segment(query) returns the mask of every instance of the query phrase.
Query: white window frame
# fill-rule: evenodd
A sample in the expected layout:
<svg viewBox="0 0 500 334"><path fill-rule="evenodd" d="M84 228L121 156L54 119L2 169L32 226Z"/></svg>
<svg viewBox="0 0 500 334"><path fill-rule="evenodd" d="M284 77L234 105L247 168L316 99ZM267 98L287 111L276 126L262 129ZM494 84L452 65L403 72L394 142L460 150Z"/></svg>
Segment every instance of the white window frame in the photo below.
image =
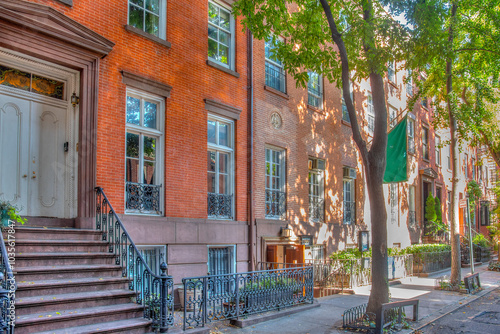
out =
<svg viewBox="0 0 500 334"><path fill-rule="evenodd" d="M367 92L367 126L369 135L374 133L375 123L375 115L373 103L373 97L371 92Z"/></svg>
<svg viewBox="0 0 500 334"><path fill-rule="evenodd" d="M413 119L409 118L408 119L408 140L407 147L408 151L410 154L414 154L416 153L415 134L415 122Z"/></svg>
<svg viewBox="0 0 500 334"><path fill-rule="evenodd" d="M441 160L441 150L440 146L441 144L441 140L440 136L436 135L435 136L435 156L436 164L437 166L441 166L442 161Z"/></svg>
<svg viewBox="0 0 500 334"><path fill-rule="evenodd" d="M319 200L323 200L323 220L313 219L310 215L309 220L312 222L324 222L325 210L325 188L324 184L325 182L324 177L325 171L321 169L316 168L314 169L309 169L308 183L309 185L309 199L313 198L317 198ZM311 182L313 178L310 176L316 175L317 184L314 184ZM309 213L311 208L311 200L309 200ZM308 160L321 160L323 159L311 158ZM316 186L317 188L317 194L313 193Z"/></svg>
<svg viewBox="0 0 500 334"><path fill-rule="evenodd" d="M398 121L397 117L398 113L396 109L396 108L393 107L389 105L389 121L390 127L391 129L395 127L397 125Z"/></svg>
<svg viewBox="0 0 500 334"><path fill-rule="evenodd" d="M354 225L356 222L356 205L354 204L354 209L352 213L351 221L346 222L345 214L346 210L345 205L347 201L346 200L346 185L350 187L349 191L350 197L350 201L347 202L351 203L356 203L356 199L355 184L356 179L343 177L343 224L346 225Z"/></svg>
<svg viewBox="0 0 500 334"><path fill-rule="evenodd" d="M209 1L208 3L229 12L230 18L230 26L228 31L221 27L215 25L211 23L208 17L208 11L207 14L207 30L209 25L211 25L217 29L220 29L231 35L229 39L228 58L228 65L215 58L208 56L208 40L211 39L219 45L220 44L219 39L215 40L207 36L207 55L208 59L216 63L229 69L234 70L235 68L235 25L234 18L231 7L221 2L215 1ZM209 5L207 8L209 9Z"/></svg>
<svg viewBox="0 0 500 334"><path fill-rule="evenodd" d="M160 5L159 12L159 19L158 30L159 32L158 36L146 32L145 15L143 21L143 29L139 28L135 27L135 28L143 31L146 33L164 40L166 39L166 27L167 5L167 0L159 0ZM130 24L130 6L134 6L140 9L141 7L134 3L130 0L127 0L127 24L131 25ZM141 9L145 12L148 10L144 7ZM144 0L144 4L146 1Z"/></svg>
<svg viewBox="0 0 500 334"><path fill-rule="evenodd" d="M125 122L125 169L127 162L127 133L139 134L139 162L139 175L143 178L143 172L142 170L144 162L143 145L142 145L144 136L155 137L157 138L157 148L156 153L157 157L156 161L155 178L155 184L162 185L159 198L160 208L160 213L146 212L148 211L142 212L138 210L129 210L125 209L125 214L131 214L152 215L157 216L162 214L164 206L164 189L163 185L164 179L163 173L164 159L164 138L165 98L135 89L127 87L125 101L125 118L127 113L127 98L129 96L141 99L141 109L140 124L143 124L144 115L143 110L144 101L150 101L158 104L156 119L157 125L156 129L149 128L144 126ZM124 193L124 198L125 204L127 195L125 190ZM126 170L125 172L125 182L126 180Z"/></svg>
<svg viewBox="0 0 500 334"><path fill-rule="evenodd" d="M426 160L430 160L429 141L429 128L428 128L424 126L423 125L421 133L422 137L422 158ZM425 152L427 152L427 157L425 156ZM424 134L425 132L425 136Z"/></svg>
<svg viewBox="0 0 500 334"><path fill-rule="evenodd" d="M144 258L147 262L147 260L144 255L143 251L146 250L159 250L159 256L156 260L156 268L158 268L158 272L154 272L153 269L154 268L150 268L155 274L160 275L161 275L160 265L163 262L167 263L167 249L166 245L137 245L137 249L141 252L141 254ZM163 254L163 258L162 260L162 256Z"/></svg>
<svg viewBox="0 0 500 334"><path fill-rule="evenodd" d="M395 83L396 81L396 65L395 60L392 60L388 62L387 67L387 71L388 81L392 83ZM391 72L392 70L392 74Z"/></svg>
<svg viewBox="0 0 500 334"><path fill-rule="evenodd" d="M207 245L207 271L210 275L214 275L214 273L209 273L210 265L210 249L222 249L226 248L231 249L230 254L232 258L229 263L230 269L230 273L236 273L237 271L237 265L236 267L237 261L237 252L236 254L237 249L236 245L232 244L226 244L224 245Z"/></svg>
<svg viewBox="0 0 500 334"><path fill-rule="evenodd" d="M276 147L274 146L266 145L265 150L265 154L264 158L266 170L265 171L265 191L279 191L285 193L285 212L286 210L286 149ZM279 187L275 188L269 187L267 183L267 177L274 177L267 173L267 164L270 163L271 167L277 163L274 160L274 155L275 151L278 154L279 158ZM279 215L268 215L266 211L265 217L269 219L279 219L286 218ZM267 155L269 149L270 152L271 160L268 160ZM267 202L265 204L267 207Z"/></svg>
<svg viewBox="0 0 500 334"><path fill-rule="evenodd" d="M468 179L468 155L466 152L464 155L464 173L465 179Z"/></svg>
<svg viewBox="0 0 500 334"><path fill-rule="evenodd" d="M283 77L283 81L282 84L280 78L276 78L269 75L269 80L273 79L280 81L280 88L277 88L271 85L268 85L268 73L265 68L265 79L266 85L274 89L276 89L286 94L286 75L284 65L281 61L267 57L266 52L264 52L265 56L265 61L266 65L269 64L271 69L279 71L279 75ZM280 42L284 42L281 37L272 36L265 40L265 49L269 49L269 53L272 53L272 49L274 49L274 42L277 38Z"/></svg>
<svg viewBox="0 0 500 334"><path fill-rule="evenodd" d="M322 75L312 71L311 71L307 74L309 75L308 88L308 105L310 105L314 107L319 109L323 109L323 79ZM315 94L312 90L311 84L312 80L311 79L311 75L317 75L318 94ZM311 103L310 104L311 100L317 100L317 105Z"/></svg>
<svg viewBox="0 0 500 334"><path fill-rule="evenodd" d="M407 76L406 91L408 96L412 97L413 95L413 87L412 72L409 68L407 71Z"/></svg>

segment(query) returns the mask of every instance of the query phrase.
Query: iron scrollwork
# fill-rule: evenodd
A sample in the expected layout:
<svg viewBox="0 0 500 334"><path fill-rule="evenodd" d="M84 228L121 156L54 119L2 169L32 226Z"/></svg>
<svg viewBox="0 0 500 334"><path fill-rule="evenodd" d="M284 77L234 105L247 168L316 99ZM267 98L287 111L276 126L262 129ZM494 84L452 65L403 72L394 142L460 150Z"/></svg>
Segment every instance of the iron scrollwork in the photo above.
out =
<svg viewBox="0 0 500 334"><path fill-rule="evenodd" d="M126 182L126 209L133 211L153 213L160 214L160 193L161 185L156 185L130 182Z"/></svg>
<svg viewBox="0 0 500 334"><path fill-rule="evenodd" d="M266 206L266 217L273 217L282 219L286 219L286 193L281 191L266 189L266 196L265 200Z"/></svg>
<svg viewBox="0 0 500 334"><path fill-rule="evenodd" d="M208 216L210 217L221 218L232 219L232 195L212 193L208 193Z"/></svg>

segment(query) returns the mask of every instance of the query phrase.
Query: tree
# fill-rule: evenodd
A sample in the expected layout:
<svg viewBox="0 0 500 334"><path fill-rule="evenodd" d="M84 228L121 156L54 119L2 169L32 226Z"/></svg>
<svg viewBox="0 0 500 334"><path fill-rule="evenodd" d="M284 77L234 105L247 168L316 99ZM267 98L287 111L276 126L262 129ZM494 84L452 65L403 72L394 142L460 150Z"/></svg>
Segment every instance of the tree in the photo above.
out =
<svg viewBox="0 0 500 334"><path fill-rule="evenodd" d="M430 222L435 222L436 220L436 216L435 203L434 196L433 198L432 194L429 194L426 200L425 215L425 219Z"/></svg>
<svg viewBox="0 0 500 334"><path fill-rule="evenodd" d="M467 141L471 144L482 143L487 145L500 167L497 154L500 150L498 124L494 122L495 114L491 106L496 104L498 100L495 91L498 87L498 77L500 70L500 46L498 42L500 35L499 0L456 0L444 1L400 0L396 1L382 0L394 15L403 14L406 20L405 27L413 38L407 58L407 66L414 69L414 79L419 79L420 73L425 73L425 80L415 80L419 84L419 94L415 95L415 100L422 96L432 96L434 100L433 106L435 110L435 126L449 128L451 137L450 144L452 155L452 196L451 233L452 255L451 285L458 289L461 280L458 212L459 192L458 187L459 155L460 141Z"/></svg>
<svg viewBox="0 0 500 334"><path fill-rule="evenodd" d="M286 71L294 77L297 84L305 88L308 80L308 71L319 73L342 89L342 93L350 119L353 138L363 162L370 205L372 232L372 288L368 303L367 312L377 313L382 304L389 301L387 250L387 218L383 190L383 180L386 164L387 130L387 114L383 75L387 69L386 65L389 61L400 60L406 48L407 33L385 12L378 1L366 0L358 1L324 0L315 1L305 0L288 1L276 0L239 0L232 6L236 13L243 16L242 22L259 40L272 39L276 46L275 55L283 62ZM361 132L355 109L350 94L350 80L369 79L372 93L375 116L375 126L373 139L370 147Z"/></svg>
<svg viewBox="0 0 500 334"><path fill-rule="evenodd" d="M436 221L435 221L438 226L441 224L442 224L442 214L441 203L439 197L436 196L435 199L435 205Z"/></svg>

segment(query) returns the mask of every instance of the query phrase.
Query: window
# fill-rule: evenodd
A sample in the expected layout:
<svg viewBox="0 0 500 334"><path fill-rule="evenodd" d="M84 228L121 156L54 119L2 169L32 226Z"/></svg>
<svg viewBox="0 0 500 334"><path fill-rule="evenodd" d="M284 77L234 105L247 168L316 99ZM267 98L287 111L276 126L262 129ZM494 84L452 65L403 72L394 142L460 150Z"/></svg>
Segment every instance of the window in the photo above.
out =
<svg viewBox="0 0 500 334"><path fill-rule="evenodd" d="M325 245L312 245L310 246L305 248L305 259L307 260L320 261L324 260Z"/></svg>
<svg viewBox="0 0 500 334"><path fill-rule="evenodd" d="M413 154L417 153L416 152L415 145L415 121L412 119L408 118L408 153Z"/></svg>
<svg viewBox="0 0 500 334"><path fill-rule="evenodd" d="M464 167L464 172L465 178L468 178L468 154L465 154L464 159L464 163L463 161Z"/></svg>
<svg viewBox="0 0 500 334"><path fill-rule="evenodd" d="M476 165L475 160L473 157L471 162L472 172L472 179L475 180L476 178Z"/></svg>
<svg viewBox="0 0 500 334"><path fill-rule="evenodd" d="M207 133L208 143L207 161L208 165L207 185L208 189L208 217L215 218L219 218L232 219L233 201L233 174L234 169L233 164L233 122L213 116L209 116Z"/></svg>
<svg viewBox="0 0 500 334"><path fill-rule="evenodd" d="M440 137L436 135L435 138L435 154L436 164L437 166L441 166L441 141Z"/></svg>
<svg viewBox="0 0 500 334"><path fill-rule="evenodd" d="M128 24L147 33L163 39L166 39L166 0L128 0Z"/></svg>
<svg viewBox="0 0 500 334"><path fill-rule="evenodd" d="M409 189L409 193L408 197L409 197L408 203L409 207L409 222L411 227L416 227L416 218L415 199L415 195L416 187L410 184Z"/></svg>
<svg viewBox="0 0 500 334"><path fill-rule="evenodd" d="M229 10L213 2L209 2L208 21L208 55L209 59L231 69L234 69L234 25L233 18Z"/></svg>
<svg viewBox="0 0 500 334"><path fill-rule="evenodd" d="M481 202L480 211L480 225L483 226L489 226L490 224L490 223L489 202Z"/></svg>
<svg viewBox="0 0 500 334"><path fill-rule="evenodd" d="M448 169L452 170L451 169L451 145L448 145L448 149L447 164Z"/></svg>
<svg viewBox="0 0 500 334"><path fill-rule="evenodd" d="M387 71L388 79L389 81L394 83L396 78L395 61L393 60L391 61L389 61L387 67Z"/></svg>
<svg viewBox="0 0 500 334"><path fill-rule="evenodd" d="M137 247L149 267L155 275L159 275L162 273L160 267L161 263L166 261L166 246L162 245L163 246L151 245L144 245L140 246L138 245Z"/></svg>
<svg viewBox="0 0 500 334"><path fill-rule="evenodd" d="M397 125L398 120L397 119L397 110L391 106L389 106L389 119L390 127L393 128Z"/></svg>
<svg viewBox="0 0 500 334"><path fill-rule="evenodd" d="M310 221L317 222L324 222L324 179L325 161L320 159L313 158L309 158L309 217Z"/></svg>
<svg viewBox="0 0 500 334"><path fill-rule="evenodd" d="M367 95L367 115L368 131L371 133L373 133L375 126L375 114L373 105L373 101L371 92L370 91Z"/></svg>
<svg viewBox="0 0 500 334"><path fill-rule="evenodd" d="M398 196L398 184L396 183L391 183L390 186L390 202L391 214L390 212L391 219L391 223L395 223L397 222L399 226L399 218L398 201L399 203Z"/></svg>
<svg viewBox="0 0 500 334"><path fill-rule="evenodd" d="M162 120L164 100L152 95L128 89L126 101L126 213L135 213L161 214L161 197L160 193L162 177L161 173L163 145Z"/></svg>
<svg viewBox="0 0 500 334"><path fill-rule="evenodd" d="M428 107L428 103L427 99L428 101L427 97L423 96L422 98L421 96L421 106L425 108L426 110Z"/></svg>
<svg viewBox="0 0 500 334"><path fill-rule="evenodd" d="M286 217L286 213L285 170L285 150L268 147L265 151L266 157L266 193L265 197L266 211L266 218L285 219Z"/></svg>
<svg viewBox="0 0 500 334"><path fill-rule="evenodd" d="M309 72L308 91L308 104L321 110L323 106L323 93L322 76L314 72Z"/></svg>
<svg viewBox="0 0 500 334"><path fill-rule="evenodd" d="M344 97L342 95L342 120L346 121L346 122L350 123L350 119L349 115L345 101ZM353 87L351 82L349 86L350 96L353 103L354 103L353 96ZM342 94L342 91L341 92Z"/></svg>
<svg viewBox="0 0 500 334"><path fill-rule="evenodd" d="M275 37L266 39L265 44L265 84L268 86L280 91L284 93L286 92L285 79L285 73L283 64L277 57L275 53L276 43Z"/></svg>
<svg viewBox="0 0 500 334"><path fill-rule="evenodd" d="M413 96L413 85L412 76L412 72L413 71L409 70L407 72L407 78L406 87L407 95L409 96Z"/></svg>
<svg viewBox="0 0 500 334"><path fill-rule="evenodd" d="M355 184L356 172L354 168L344 167L343 170L343 211L343 224L354 224L356 216L355 197Z"/></svg>
<svg viewBox="0 0 500 334"><path fill-rule="evenodd" d="M447 193L447 201L448 217L448 221L451 221L452 208L451 204L452 200L452 193L453 192L449 191Z"/></svg>
<svg viewBox="0 0 500 334"><path fill-rule="evenodd" d="M235 270L235 248L232 244L231 246L208 246L208 275L221 275L233 273Z"/></svg>
<svg viewBox="0 0 500 334"><path fill-rule="evenodd" d="M429 129L424 127L422 127L422 153L423 159L428 160L429 160L429 149L428 145L429 139Z"/></svg>

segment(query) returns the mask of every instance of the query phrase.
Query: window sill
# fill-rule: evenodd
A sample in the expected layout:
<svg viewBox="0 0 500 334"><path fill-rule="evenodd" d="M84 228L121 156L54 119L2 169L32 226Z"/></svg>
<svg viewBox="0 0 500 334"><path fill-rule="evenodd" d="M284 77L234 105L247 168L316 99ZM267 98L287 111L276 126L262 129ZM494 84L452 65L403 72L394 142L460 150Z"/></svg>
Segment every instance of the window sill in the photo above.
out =
<svg viewBox="0 0 500 334"><path fill-rule="evenodd" d="M132 215L139 216L147 216L158 217L162 217L163 215L162 213L156 214L158 213L144 213L136 211L125 211L125 215L130 216L134 216Z"/></svg>
<svg viewBox="0 0 500 334"><path fill-rule="evenodd" d="M288 100L289 99L289 95L276 89L266 85L265 84L264 89L270 92L271 93L275 94L284 98Z"/></svg>
<svg viewBox="0 0 500 334"><path fill-rule="evenodd" d="M125 25L125 30L134 33L143 37L150 40L169 48L171 47L171 43L165 40L153 35L146 32L130 25Z"/></svg>
<svg viewBox="0 0 500 334"><path fill-rule="evenodd" d="M348 126L348 127L352 127L350 122L348 122L343 119L341 121L342 124Z"/></svg>
<svg viewBox="0 0 500 334"><path fill-rule="evenodd" d="M207 60L206 63L207 65L215 68L233 76L237 78L239 78L240 75L237 72L223 66L213 61L209 60Z"/></svg>
<svg viewBox="0 0 500 334"><path fill-rule="evenodd" d="M320 114L325 115L325 113L324 109L313 106L308 104L307 107L310 110L314 112L316 112Z"/></svg>

